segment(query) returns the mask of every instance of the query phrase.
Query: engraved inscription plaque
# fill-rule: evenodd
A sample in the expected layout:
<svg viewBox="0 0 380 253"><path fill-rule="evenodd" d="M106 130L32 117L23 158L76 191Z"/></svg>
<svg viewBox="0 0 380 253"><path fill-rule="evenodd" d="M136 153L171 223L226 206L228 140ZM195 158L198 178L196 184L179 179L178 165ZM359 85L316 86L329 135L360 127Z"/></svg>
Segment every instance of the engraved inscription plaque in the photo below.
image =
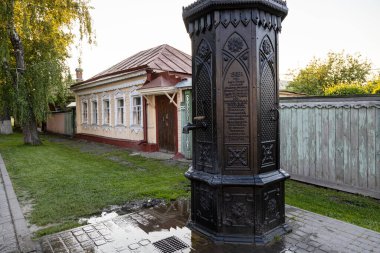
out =
<svg viewBox="0 0 380 253"><path fill-rule="evenodd" d="M224 103L225 137L225 142L228 143L237 143L235 144L248 143L249 141L249 119L248 96L248 81L246 76L243 71L232 71L228 72L224 82ZM238 63L234 63L230 69L240 70L238 69L242 67Z"/></svg>

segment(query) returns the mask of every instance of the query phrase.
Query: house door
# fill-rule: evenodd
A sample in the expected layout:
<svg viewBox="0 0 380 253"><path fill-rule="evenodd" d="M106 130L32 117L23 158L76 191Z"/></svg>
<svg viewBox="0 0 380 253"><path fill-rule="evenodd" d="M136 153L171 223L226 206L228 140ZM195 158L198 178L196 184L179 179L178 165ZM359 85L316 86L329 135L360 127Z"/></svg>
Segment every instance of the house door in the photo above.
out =
<svg viewBox="0 0 380 253"><path fill-rule="evenodd" d="M176 152L177 134L178 136L177 129L177 112L176 108L174 104L170 103L168 97L164 96L156 96L156 101L157 123L157 128L158 144L160 151L167 152Z"/></svg>

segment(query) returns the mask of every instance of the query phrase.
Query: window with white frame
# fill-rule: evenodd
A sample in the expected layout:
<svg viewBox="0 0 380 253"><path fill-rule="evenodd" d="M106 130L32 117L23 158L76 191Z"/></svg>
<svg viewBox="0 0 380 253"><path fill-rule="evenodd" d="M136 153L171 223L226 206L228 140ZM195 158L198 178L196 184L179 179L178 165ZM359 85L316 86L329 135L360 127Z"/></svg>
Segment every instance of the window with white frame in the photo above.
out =
<svg viewBox="0 0 380 253"><path fill-rule="evenodd" d="M124 125L125 120L124 117L124 98L117 98L116 101L116 125Z"/></svg>
<svg viewBox="0 0 380 253"><path fill-rule="evenodd" d="M109 125L110 123L110 103L109 99L105 99L104 101L103 99L103 125Z"/></svg>
<svg viewBox="0 0 380 253"><path fill-rule="evenodd" d="M88 105L87 101L83 101L82 104L82 122L83 124L87 124L88 120Z"/></svg>
<svg viewBox="0 0 380 253"><path fill-rule="evenodd" d="M131 125L134 126L142 126L142 97L140 96L135 96L131 97L132 102L131 105L132 108L131 109L132 114Z"/></svg>
<svg viewBox="0 0 380 253"><path fill-rule="evenodd" d="M97 100L93 100L92 103L92 114L91 121L93 122L90 122L94 125L97 125L98 123L98 104Z"/></svg>

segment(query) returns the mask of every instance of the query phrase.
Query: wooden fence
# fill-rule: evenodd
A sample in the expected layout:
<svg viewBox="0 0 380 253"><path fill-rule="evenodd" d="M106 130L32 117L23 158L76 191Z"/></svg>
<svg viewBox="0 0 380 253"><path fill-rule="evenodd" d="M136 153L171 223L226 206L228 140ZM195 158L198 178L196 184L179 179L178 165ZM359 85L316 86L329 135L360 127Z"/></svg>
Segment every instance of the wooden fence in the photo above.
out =
<svg viewBox="0 0 380 253"><path fill-rule="evenodd" d="M51 112L49 116L48 117L46 124L46 128L47 132L66 135L71 136L73 136L75 131L74 126L75 123L72 121L74 120L73 111L70 111L66 112Z"/></svg>
<svg viewBox="0 0 380 253"><path fill-rule="evenodd" d="M380 199L380 96L368 96L364 97L338 98L288 98L280 100L281 128L281 167L290 173L293 179L350 192L363 194Z"/></svg>

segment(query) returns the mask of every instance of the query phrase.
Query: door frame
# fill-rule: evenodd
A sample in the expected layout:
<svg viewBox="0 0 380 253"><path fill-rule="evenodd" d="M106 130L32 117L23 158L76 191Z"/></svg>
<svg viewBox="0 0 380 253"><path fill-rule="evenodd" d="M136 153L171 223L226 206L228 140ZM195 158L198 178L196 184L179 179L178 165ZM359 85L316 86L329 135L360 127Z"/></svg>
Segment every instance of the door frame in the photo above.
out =
<svg viewBox="0 0 380 253"><path fill-rule="evenodd" d="M174 104L170 103L169 98L164 94L159 94L154 96L155 102L156 122L156 142L158 147L158 151L160 151L159 134L159 129L158 108L157 97L161 96L166 98L168 100L168 104L173 106L175 108L174 119L174 127L175 133L174 138L175 136L174 143L174 153L175 155L178 154L178 109ZM177 104L178 96L176 93L174 101L175 100Z"/></svg>

